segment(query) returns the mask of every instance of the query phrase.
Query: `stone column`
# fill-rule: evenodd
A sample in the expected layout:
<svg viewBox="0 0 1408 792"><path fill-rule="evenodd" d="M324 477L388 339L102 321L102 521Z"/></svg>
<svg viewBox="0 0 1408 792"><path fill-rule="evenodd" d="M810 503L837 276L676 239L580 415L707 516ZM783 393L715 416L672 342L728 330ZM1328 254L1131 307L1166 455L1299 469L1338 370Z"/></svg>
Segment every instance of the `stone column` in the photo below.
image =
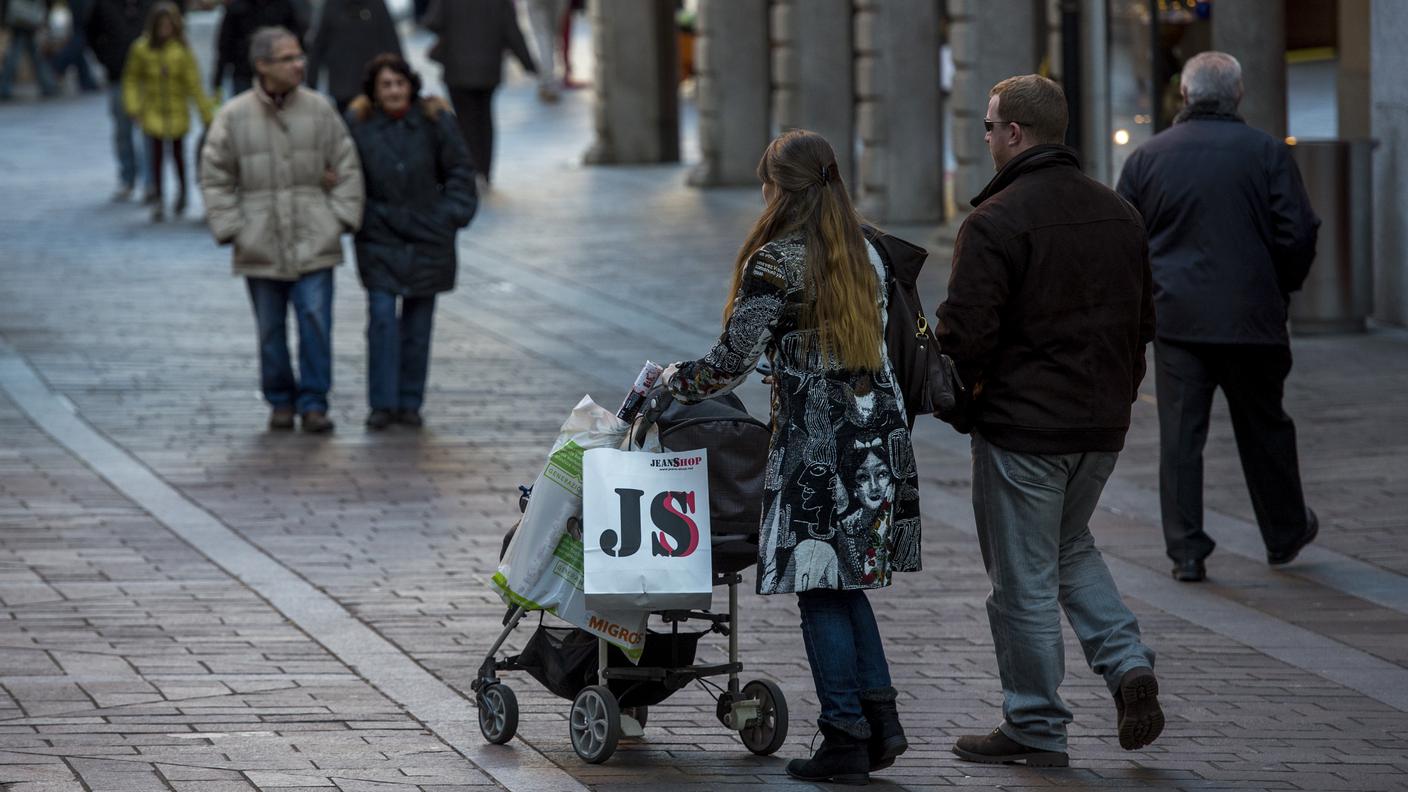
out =
<svg viewBox="0 0 1408 792"><path fill-rule="evenodd" d="M978 194L993 176L994 168L985 140L983 123L992 86L1010 76L1036 72L1041 58L1041 5L1030 0L949 0L950 40L955 68L952 96L953 148L957 164L955 176L955 197L959 215L948 231L956 230L956 224L970 209L969 200Z"/></svg>
<svg viewBox="0 0 1408 792"><path fill-rule="evenodd" d="M1248 124L1277 138L1285 137L1287 129L1287 84L1285 16L1285 0L1237 0L1233 2L1215 2L1212 17L1212 41L1214 49L1229 53L1238 59L1242 66L1245 94L1240 110Z"/></svg>
<svg viewBox="0 0 1408 792"><path fill-rule="evenodd" d="M1370 78L1371 0L1338 0L1337 82L1338 136L1342 138L1362 138L1370 136L1372 123Z"/></svg>
<svg viewBox="0 0 1408 792"><path fill-rule="evenodd" d="M1380 143L1373 155L1375 179L1374 191L1375 269L1375 319L1399 326L1408 324L1408 226L1408 83L1399 77L1408 72L1408 51L1402 43L1408 38L1408 4L1397 0L1372 0L1370 55L1372 75L1372 133Z"/></svg>
<svg viewBox="0 0 1408 792"><path fill-rule="evenodd" d="M1110 97L1110 73L1108 5L1105 0L1080 0L1081 22L1080 42L1081 60L1081 123L1082 139L1080 143L1084 170L1093 178L1112 186L1112 139Z"/></svg>
<svg viewBox="0 0 1408 792"><path fill-rule="evenodd" d="M589 7L595 55L595 99L594 116L596 139L584 158L590 164L616 164L678 162L680 157L678 78L678 59L673 3L668 0L592 0Z"/></svg>
<svg viewBox="0 0 1408 792"><path fill-rule="evenodd" d="M702 161L690 175L690 183L701 186L756 184L756 166L770 138L770 108L771 92L768 0L700 0L698 8L698 35L696 50L699 133Z"/></svg>
<svg viewBox="0 0 1408 792"><path fill-rule="evenodd" d="M844 180L853 185L854 108L852 24L852 0L774 0L772 12L773 63L773 102L774 126L780 130L804 128L822 135L833 145Z"/></svg>
<svg viewBox="0 0 1408 792"><path fill-rule="evenodd" d="M853 186L861 213L885 223L937 223L943 220L943 134L940 72L941 11L937 0L857 0L854 32L858 130L861 146L858 178Z"/></svg>

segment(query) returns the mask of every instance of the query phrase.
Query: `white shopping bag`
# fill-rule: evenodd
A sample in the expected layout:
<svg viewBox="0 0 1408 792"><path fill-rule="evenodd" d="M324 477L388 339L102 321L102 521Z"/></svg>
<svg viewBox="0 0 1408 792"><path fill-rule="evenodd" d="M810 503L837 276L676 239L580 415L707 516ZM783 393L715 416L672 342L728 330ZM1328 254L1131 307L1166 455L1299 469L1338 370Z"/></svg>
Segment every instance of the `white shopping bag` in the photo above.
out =
<svg viewBox="0 0 1408 792"><path fill-rule="evenodd" d="M623 442L628 426L609 411L584 396L563 425L545 467L536 480L528 506L491 582L505 601L533 610L545 610L620 647L629 659L637 662L643 649L647 612L605 613L587 607L583 590L583 548L580 534L583 453L588 448L615 447Z"/></svg>
<svg viewBox="0 0 1408 792"><path fill-rule="evenodd" d="M583 479L583 540L586 601L589 607L617 611L628 610L703 609L711 606L713 588L710 534L707 450L661 453L630 452L608 449L593 449L586 452Z"/></svg>

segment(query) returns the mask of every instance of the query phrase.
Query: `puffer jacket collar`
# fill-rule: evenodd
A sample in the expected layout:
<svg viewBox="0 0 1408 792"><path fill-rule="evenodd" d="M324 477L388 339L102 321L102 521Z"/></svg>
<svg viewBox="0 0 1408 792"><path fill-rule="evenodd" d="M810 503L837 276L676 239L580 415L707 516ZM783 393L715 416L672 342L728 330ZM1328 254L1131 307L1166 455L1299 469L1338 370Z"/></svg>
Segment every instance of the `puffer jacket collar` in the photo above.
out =
<svg viewBox="0 0 1408 792"><path fill-rule="evenodd" d="M1067 165L1079 168L1080 162L1077 153L1069 147L1058 144L1042 144L1027 150L1016 156L1000 169L982 191L970 201L971 206L976 208L1024 174L1042 168L1060 165Z"/></svg>

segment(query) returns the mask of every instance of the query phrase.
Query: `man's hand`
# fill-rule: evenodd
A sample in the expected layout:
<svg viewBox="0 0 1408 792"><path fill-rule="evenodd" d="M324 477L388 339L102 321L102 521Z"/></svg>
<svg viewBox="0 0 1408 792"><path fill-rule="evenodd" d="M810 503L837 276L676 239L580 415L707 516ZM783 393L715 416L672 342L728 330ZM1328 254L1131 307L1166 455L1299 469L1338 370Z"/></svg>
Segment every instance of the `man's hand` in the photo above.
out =
<svg viewBox="0 0 1408 792"><path fill-rule="evenodd" d="M336 187L339 182L338 176L334 169L329 167L325 169L323 176L323 186L326 191L330 191Z"/></svg>

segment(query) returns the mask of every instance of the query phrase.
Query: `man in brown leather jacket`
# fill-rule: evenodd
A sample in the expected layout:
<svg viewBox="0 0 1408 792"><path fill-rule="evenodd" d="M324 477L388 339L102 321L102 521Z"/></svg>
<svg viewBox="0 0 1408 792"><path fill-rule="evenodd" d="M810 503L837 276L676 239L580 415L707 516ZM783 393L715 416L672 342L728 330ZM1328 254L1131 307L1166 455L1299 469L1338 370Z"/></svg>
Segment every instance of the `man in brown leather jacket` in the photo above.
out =
<svg viewBox="0 0 1408 792"><path fill-rule="evenodd" d="M948 297L938 310L937 338L973 391L965 422L972 431L974 509L983 558L993 589L987 604L1004 695L1003 723L989 735L960 737L953 751L965 760L992 763L1020 761L1039 766L1067 766L1066 727L1073 717L1057 693L1065 671L1059 612L1064 610L1093 670L1104 678L1116 702L1120 744L1131 751L1151 743L1163 729L1151 649L1142 643L1136 618L1124 604L1087 526L1124 441L1154 328L1148 247L1139 214L1115 193L1082 173L1075 153L1061 144L1067 125L1066 99L1059 85L1035 74L1006 79L993 88L984 127L998 173L977 199L956 240Z"/></svg>

